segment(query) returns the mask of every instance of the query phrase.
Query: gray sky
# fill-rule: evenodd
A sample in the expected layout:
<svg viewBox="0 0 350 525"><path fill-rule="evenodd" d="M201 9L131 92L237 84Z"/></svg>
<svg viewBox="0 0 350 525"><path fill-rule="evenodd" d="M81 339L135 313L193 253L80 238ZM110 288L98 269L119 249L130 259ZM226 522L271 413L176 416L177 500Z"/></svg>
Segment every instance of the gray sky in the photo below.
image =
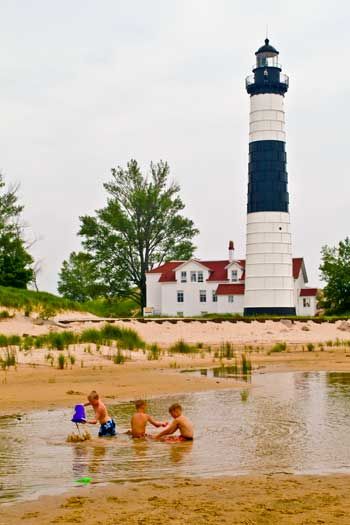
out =
<svg viewBox="0 0 350 525"><path fill-rule="evenodd" d="M245 237L249 98L244 89L244 79L251 71L255 50L263 43L267 23L271 42L279 49L283 71L290 76L290 90L286 97L288 167L294 256L305 256L310 284L317 285L321 245L333 245L350 233L349 202L349 106L350 72L348 65L350 4L344 0L244 1L240 0L0 0L0 168L8 182L20 182L29 236L41 237L31 252L42 261L40 288L55 291L58 273L63 259L81 246L77 235L80 215L92 212L104 204L106 197L101 183L110 179L110 167L125 164L133 156L146 168L151 160L168 160L174 178L180 183L187 213L199 229L197 256L203 258L226 258L228 239L235 240L237 256L245 257Z"/></svg>

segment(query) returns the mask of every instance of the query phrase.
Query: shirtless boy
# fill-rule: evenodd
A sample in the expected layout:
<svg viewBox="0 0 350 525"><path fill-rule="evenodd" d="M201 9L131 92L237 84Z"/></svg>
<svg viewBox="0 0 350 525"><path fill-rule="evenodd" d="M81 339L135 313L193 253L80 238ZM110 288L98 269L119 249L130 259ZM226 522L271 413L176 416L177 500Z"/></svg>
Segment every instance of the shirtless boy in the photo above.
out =
<svg viewBox="0 0 350 525"><path fill-rule="evenodd" d="M162 431L155 436L155 439L159 439L166 436L169 436L168 441L193 441L194 433L193 426L189 419L182 414L182 408L180 404L176 403L171 405L169 409L169 414L173 417L173 421ZM176 436L170 437L170 435L174 434L176 430L180 430L180 436Z"/></svg>
<svg viewBox="0 0 350 525"><path fill-rule="evenodd" d="M98 393L96 391L92 391L88 396L88 402L83 405L86 406L92 406L95 413L95 418L91 420L87 420L86 423L91 424L95 424L100 423L100 427L98 435L99 437L114 436L116 435L116 425L113 419L109 415L107 409L105 405L101 400Z"/></svg>
<svg viewBox="0 0 350 525"><path fill-rule="evenodd" d="M146 427L149 422L154 426L158 428L162 426L167 426L167 422L160 422L153 419L150 415L146 413L146 409L147 405L145 400L139 400L135 402L136 411L133 415L131 419L131 434L133 438L141 438L146 436Z"/></svg>

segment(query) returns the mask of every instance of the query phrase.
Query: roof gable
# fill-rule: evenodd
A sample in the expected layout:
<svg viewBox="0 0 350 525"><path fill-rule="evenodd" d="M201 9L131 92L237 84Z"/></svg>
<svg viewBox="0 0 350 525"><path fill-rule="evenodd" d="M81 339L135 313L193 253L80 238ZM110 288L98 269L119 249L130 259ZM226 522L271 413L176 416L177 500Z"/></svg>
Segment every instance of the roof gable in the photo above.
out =
<svg viewBox="0 0 350 525"><path fill-rule="evenodd" d="M209 269L207 265L202 261L200 261L196 259L190 259L192 260L185 261L176 268L176 271L183 270L185 269L187 265L192 264L193 264L199 267L200 269L208 271Z"/></svg>

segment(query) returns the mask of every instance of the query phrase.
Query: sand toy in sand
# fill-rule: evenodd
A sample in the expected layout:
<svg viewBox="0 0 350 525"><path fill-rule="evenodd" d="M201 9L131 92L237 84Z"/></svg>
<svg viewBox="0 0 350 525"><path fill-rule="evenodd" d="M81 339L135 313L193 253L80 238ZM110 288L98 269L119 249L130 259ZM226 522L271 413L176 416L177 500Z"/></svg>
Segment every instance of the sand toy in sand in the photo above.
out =
<svg viewBox="0 0 350 525"><path fill-rule="evenodd" d="M83 431L83 432L78 434L74 433L69 434L67 437L66 441L70 443L82 442L93 439L92 438L91 435L88 431Z"/></svg>

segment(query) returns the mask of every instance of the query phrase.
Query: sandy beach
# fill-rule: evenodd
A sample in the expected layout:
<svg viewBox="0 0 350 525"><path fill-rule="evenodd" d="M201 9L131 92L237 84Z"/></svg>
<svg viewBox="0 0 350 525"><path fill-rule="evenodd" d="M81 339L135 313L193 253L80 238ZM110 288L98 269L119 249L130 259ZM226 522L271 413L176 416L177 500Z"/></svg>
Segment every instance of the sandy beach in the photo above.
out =
<svg viewBox="0 0 350 525"><path fill-rule="evenodd" d="M213 524L272 525L304 525L308 524L348 525L350 509L350 476L289 476L278 475L270 476L204 479L186 479L118 485L111 484L107 486L98 488L93 486L77 489L69 494L57 497L44 497L37 501L1 508L0 525L23 523L29 525L60 524L113 525L124 523L130 525L159 525L165 523L180 525L187 523L199 525Z"/></svg>
<svg viewBox="0 0 350 525"><path fill-rule="evenodd" d="M58 497L41 497L36 501L1 507L0 524L84 523L94 525L123 523L138 524L182 523L292 524L345 524L349 522L350 499L349 495L350 476L331 475L325 476L297 476L280 474L269 476L197 479L193 478L129 484L84 487ZM77 364L62 371L48 365L41 351L33 351L30 355L20 356L18 369L0 373L1 414L29 412L34 409L52 409L56 407L70 407L83 400L92 388L98 389L109 404L141 397L147 398L171 394L235 388L242 389L243 384L231 379L215 379L179 373L179 369L232 364L230 360L220 361L204 350L194 355L168 355L165 350L158 361L148 361L143 352L134 352L132 360L117 366L104 356L93 351L89 354L82 348L76 348ZM186 323L160 325L155 322L144 324L132 321L126 325L135 329L148 342L159 342L164 348L181 338L193 343L199 341L205 345L218 345L225 340L236 344L239 350L244 350L245 345L253 345L248 351L254 368L263 373L270 371L307 370L350 371L350 354L348 346L331 347L325 350L316 345L320 342L339 339L350 340L350 333L339 329L339 323L320 325L313 323L303 323L287 326L282 323L211 323L190 325ZM20 330L25 324L26 333L53 330L50 324L40 326L20 319ZM15 318L0 324L0 332L19 333ZM289 345L286 352L269 354L268 350L275 341L286 341ZM308 353L303 346L312 341L315 345L314 351ZM83 322L69 328L81 331ZM79 365L82 355L84 359L84 367Z"/></svg>

